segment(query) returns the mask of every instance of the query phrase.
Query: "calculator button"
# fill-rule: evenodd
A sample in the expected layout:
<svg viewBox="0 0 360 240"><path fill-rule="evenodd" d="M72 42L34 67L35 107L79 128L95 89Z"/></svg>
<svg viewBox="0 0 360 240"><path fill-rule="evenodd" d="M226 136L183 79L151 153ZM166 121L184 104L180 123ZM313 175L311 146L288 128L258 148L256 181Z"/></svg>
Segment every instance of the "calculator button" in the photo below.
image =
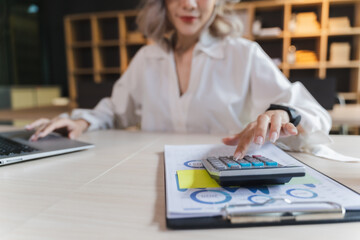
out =
<svg viewBox="0 0 360 240"><path fill-rule="evenodd" d="M267 161L264 163L268 166L278 166L278 163L274 161Z"/></svg>
<svg viewBox="0 0 360 240"><path fill-rule="evenodd" d="M252 162L252 165L256 167L263 167L264 165L264 163L259 161L257 162L253 161L255 162Z"/></svg>
<svg viewBox="0 0 360 240"><path fill-rule="evenodd" d="M274 167L278 166L278 163L268 158L261 156L256 156L256 160L257 159L265 163L267 165L265 166L270 166Z"/></svg>
<svg viewBox="0 0 360 240"><path fill-rule="evenodd" d="M219 170L226 170L227 168L225 164L217 158L213 157L211 157L207 159L210 164L215 168Z"/></svg>
<svg viewBox="0 0 360 240"><path fill-rule="evenodd" d="M212 165L218 170L227 170L228 168L224 165Z"/></svg>
<svg viewBox="0 0 360 240"><path fill-rule="evenodd" d="M224 162L226 162L233 161L233 160L227 157L219 157L220 160Z"/></svg>
<svg viewBox="0 0 360 240"><path fill-rule="evenodd" d="M263 167L264 165L265 164L261 161L255 158L249 156L245 156L244 159L250 162L251 162L251 164L255 167Z"/></svg>
<svg viewBox="0 0 360 240"><path fill-rule="evenodd" d="M219 157L220 160L224 162L227 166L228 167L231 169L240 169L241 167L238 163L231 158L229 157Z"/></svg>
<svg viewBox="0 0 360 240"><path fill-rule="evenodd" d="M242 159L237 161L239 163L241 167L246 168L250 168L252 166L251 163L245 160Z"/></svg>
<svg viewBox="0 0 360 240"><path fill-rule="evenodd" d="M230 168L234 169L238 169L240 166L238 163L234 162L232 163L227 163L227 166Z"/></svg>

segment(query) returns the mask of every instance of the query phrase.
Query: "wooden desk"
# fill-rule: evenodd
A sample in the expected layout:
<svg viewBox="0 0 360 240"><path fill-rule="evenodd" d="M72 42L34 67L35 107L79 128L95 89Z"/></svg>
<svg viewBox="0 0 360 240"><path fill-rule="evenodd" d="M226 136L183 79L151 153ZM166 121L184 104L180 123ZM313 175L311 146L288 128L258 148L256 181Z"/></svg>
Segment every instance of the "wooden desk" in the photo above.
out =
<svg viewBox="0 0 360 240"><path fill-rule="evenodd" d="M292 226L175 231L166 229L165 220L165 205L163 151L164 144L197 144L220 143L220 136L167 134L115 131L87 132L80 140L96 143L96 148L80 152L2 167L0 169L0 239L42 239L46 240L67 239L107 239L177 239L181 240L188 239L293 239L342 239L346 236L351 236L351 239L360 239L360 223L348 223ZM360 164L348 164L320 159L304 154L293 154L305 162L321 170L328 175L360 192ZM333 147L341 152L360 157L360 136L334 136L335 143Z"/></svg>

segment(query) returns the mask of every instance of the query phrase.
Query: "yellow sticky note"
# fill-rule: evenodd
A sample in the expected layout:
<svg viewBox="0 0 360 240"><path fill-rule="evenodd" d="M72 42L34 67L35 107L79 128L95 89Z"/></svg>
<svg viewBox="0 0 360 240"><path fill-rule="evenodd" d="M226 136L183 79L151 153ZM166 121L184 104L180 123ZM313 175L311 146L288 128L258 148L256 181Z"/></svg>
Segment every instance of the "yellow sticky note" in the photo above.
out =
<svg viewBox="0 0 360 240"><path fill-rule="evenodd" d="M206 170L178 170L177 172L179 184L179 188L181 189L196 188L213 188L220 187L215 180L210 177Z"/></svg>

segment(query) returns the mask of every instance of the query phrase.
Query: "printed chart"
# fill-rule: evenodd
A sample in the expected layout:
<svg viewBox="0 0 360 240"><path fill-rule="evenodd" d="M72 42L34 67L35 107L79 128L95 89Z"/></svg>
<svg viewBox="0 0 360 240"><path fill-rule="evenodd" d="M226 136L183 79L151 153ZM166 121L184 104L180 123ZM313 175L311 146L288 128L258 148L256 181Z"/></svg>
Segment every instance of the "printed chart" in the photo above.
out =
<svg viewBox="0 0 360 240"><path fill-rule="evenodd" d="M167 213L169 218L197 217L198 216L215 216L221 214L221 210L227 205L235 205L242 204L251 206L253 204L260 204L273 199L285 199L295 202L299 201L304 202L308 201L309 203L306 207L311 208L316 208L320 204L309 204L317 202L331 201L342 205L347 208L356 209L360 209L360 198L358 194L346 188L320 173L306 166L306 177L294 178L288 184L263 186L235 187L221 187L208 175L201 162L201 159L211 156L230 156L234 151L233 147L218 145L192 145L190 146L165 146L165 153ZM304 165L272 144L267 144L262 148L250 154L259 154L277 160L280 164L287 165ZM274 201L274 206L269 207L287 208L292 209L284 202L278 202Z"/></svg>

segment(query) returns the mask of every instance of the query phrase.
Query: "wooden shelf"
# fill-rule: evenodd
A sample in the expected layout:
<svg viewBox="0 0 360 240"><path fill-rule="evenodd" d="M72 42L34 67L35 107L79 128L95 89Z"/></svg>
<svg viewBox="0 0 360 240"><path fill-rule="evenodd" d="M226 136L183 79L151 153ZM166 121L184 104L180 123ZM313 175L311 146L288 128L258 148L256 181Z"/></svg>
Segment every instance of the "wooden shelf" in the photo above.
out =
<svg viewBox="0 0 360 240"><path fill-rule="evenodd" d="M71 47L76 48L82 48L91 47L93 46L92 42L75 42L71 44Z"/></svg>
<svg viewBox="0 0 360 240"><path fill-rule="evenodd" d="M358 0L329 0L330 3L337 4L350 4L357 3L360 1Z"/></svg>
<svg viewBox="0 0 360 240"><path fill-rule="evenodd" d="M358 99L358 95L359 97L358 93L354 92L339 92L338 94L346 100L347 100L357 101Z"/></svg>
<svg viewBox="0 0 360 240"><path fill-rule="evenodd" d="M97 46L102 47L108 47L115 46L119 46L120 44L119 40L103 40L99 42L98 41Z"/></svg>
<svg viewBox="0 0 360 240"><path fill-rule="evenodd" d="M252 38L256 41L269 40L271 40L281 39L285 36L284 35L282 32L281 34L274 36L276 35L272 36L255 36Z"/></svg>
<svg viewBox="0 0 360 240"><path fill-rule="evenodd" d="M328 29L328 36L345 36L360 35L360 27L353 27L349 29L337 30L336 32L330 31Z"/></svg>
<svg viewBox="0 0 360 240"><path fill-rule="evenodd" d="M348 62L337 63L327 62L326 64L326 68L360 68L360 61L350 61Z"/></svg>
<svg viewBox="0 0 360 240"><path fill-rule="evenodd" d="M289 69L318 69L320 68L320 64L319 62L316 62L312 63L301 63L289 64Z"/></svg>
<svg viewBox="0 0 360 240"><path fill-rule="evenodd" d="M292 38L316 38L321 37L321 31L318 31L318 32L298 33L294 32L296 33L289 33L289 37Z"/></svg>
<svg viewBox="0 0 360 240"><path fill-rule="evenodd" d="M94 70L90 68L88 69L82 68L84 69L77 68L79 69L74 69L72 73L75 74L94 74Z"/></svg>
<svg viewBox="0 0 360 240"><path fill-rule="evenodd" d="M107 74L120 74L120 67L114 67L112 68L104 68L99 71L100 73Z"/></svg>

